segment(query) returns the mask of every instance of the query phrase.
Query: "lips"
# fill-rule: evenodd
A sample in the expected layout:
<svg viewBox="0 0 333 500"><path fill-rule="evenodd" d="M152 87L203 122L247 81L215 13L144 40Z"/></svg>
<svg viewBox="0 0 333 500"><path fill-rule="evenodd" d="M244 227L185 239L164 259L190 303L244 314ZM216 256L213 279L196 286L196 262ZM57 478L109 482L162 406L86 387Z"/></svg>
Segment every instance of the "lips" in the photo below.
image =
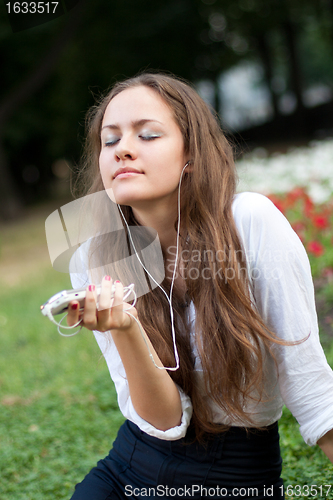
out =
<svg viewBox="0 0 333 500"><path fill-rule="evenodd" d="M141 174L144 172L141 172L138 170L134 168L129 167L125 167L117 169L113 177L114 180L117 176L118 176L122 174L128 174L132 173L137 174Z"/></svg>

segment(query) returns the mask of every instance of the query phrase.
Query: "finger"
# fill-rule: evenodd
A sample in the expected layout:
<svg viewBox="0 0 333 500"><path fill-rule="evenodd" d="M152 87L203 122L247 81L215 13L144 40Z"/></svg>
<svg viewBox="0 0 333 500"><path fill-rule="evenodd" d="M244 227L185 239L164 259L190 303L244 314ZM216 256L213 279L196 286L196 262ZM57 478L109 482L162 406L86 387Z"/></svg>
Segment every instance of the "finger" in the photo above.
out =
<svg viewBox="0 0 333 500"><path fill-rule="evenodd" d="M115 291L113 304L111 310L111 321L113 325L112 329L113 328L125 329L131 326L132 322L131 318L128 314L124 313L124 309L127 305L123 300L124 292L124 288L121 282L117 280L115 283Z"/></svg>
<svg viewBox="0 0 333 500"><path fill-rule="evenodd" d="M109 276L105 276L102 281L101 285L101 289L98 308L98 329L102 329L103 331L107 330L110 322L110 311L112 299L111 300L112 292L112 280Z"/></svg>
<svg viewBox="0 0 333 500"><path fill-rule="evenodd" d="M114 283L114 285L115 289L113 302L112 306L112 310L121 311L122 311L123 307L123 296L124 294L123 287L122 283L118 280L117 279Z"/></svg>
<svg viewBox="0 0 333 500"><path fill-rule="evenodd" d="M96 288L94 284L87 286L83 317L83 322L85 327L91 330L96 328L97 322L97 307L96 305L97 301L96 292Z"/></svg>
<svg viewBox="0 0 333 500"><path fill-rule="evenodd" d="M110 309L111 307L112 280L109 276L105 276L102 281L101 286L101 290L99 300L98 311L102 311L106 309Z"/></svg>
<svg viewBox="0 0 333 500"><path fill-rule="evenodd" d="M79 320L80 313L79 308L79 303L76 301L71 301L69 304L68 308L67 321L68 326L72 326L76 324Z"/></svg>
<svg viewBox="0 0 333 500"><path fill-rule="evenodd" d="M114 282L114 289L115 289L113 302L111 310L111 322L114 328L119 328L123 327L124 320L123 305L123 298L124 292L122 283L118 280Z"/></svg>

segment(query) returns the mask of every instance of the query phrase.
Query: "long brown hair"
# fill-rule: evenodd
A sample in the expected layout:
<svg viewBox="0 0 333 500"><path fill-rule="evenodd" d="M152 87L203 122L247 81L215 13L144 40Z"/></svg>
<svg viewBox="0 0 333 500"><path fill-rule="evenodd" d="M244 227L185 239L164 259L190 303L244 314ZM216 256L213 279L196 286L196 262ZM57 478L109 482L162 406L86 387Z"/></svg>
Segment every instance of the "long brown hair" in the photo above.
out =
<svg viewBox="0 0 333 500"><path fill-rule="evenodd" d="M262 321L251 300L250 284L245 256L232 214L232 204L235 194L237 179L232 148L222 131L217 118L191 85L175 77L163 74L144 73L116 84L108 94L90 110L88 117L88 131L83 165L78 181L83 188L82 195L104 190L98 164L101 146L100 133L104 112L111 99L124 90L136 86L146 86L155 91L169 106L183 135L185 151L191 160L191 171L184 176L181 188L181 225L180 229L182 250L187 249L184 273L188 296L195 306L196 316L193 334L203 372L205 392L230 418L235 418L245 426L250 426L253 422L244 409L245 399L252 398L259 401L268 396L263 393L264 364L263 359L273 342L281 343ZM195 377L193 347L190 338L191 334L181 294L176 289L173 299L177 343L180 359L180 370L169 373L174 381L191 397L194 409L193 418L197 438L201 438L204 432L220 432L223 427L213 423L213 418L204 395ZM138 316L160 358L165 366L174 366L174 361L169 306L162 291L156 288L138 299L137 306ZM105 235L98 245L102 254L115 250L107 243L109 238ZM128 224L137 225L130 207L121 206ZM170 291L170 280L165 278L162 285L166 291Z"/></svg>

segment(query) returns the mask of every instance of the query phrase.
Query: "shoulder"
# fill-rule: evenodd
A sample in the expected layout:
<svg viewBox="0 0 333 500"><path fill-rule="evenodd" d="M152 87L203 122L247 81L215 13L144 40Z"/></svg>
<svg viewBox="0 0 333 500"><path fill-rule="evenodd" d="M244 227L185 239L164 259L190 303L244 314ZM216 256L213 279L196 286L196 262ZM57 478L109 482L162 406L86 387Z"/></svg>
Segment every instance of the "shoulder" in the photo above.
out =
<svg viewBox="0 0 333 500"><path fill-rule="evenodd" d="M290 228L289 223L282 213L277 208L269 198L261 194L252 192L244 192L235 195L232 207L233 216L238 229L245 229L259 230L269 226L270 227L274 226L285 230Z"/></svg>
<svg viewBox="0 0 333 500"><path fill-rule="evenodd" d="M277 247L285 246L294 247L303 247L297 235L286 218L270 199L263 195L257 193L245 192L236 195L233 202L232 210L236 226L243 243L249 246L255 247L269 245Z"/></svg>
<svg viewBox="0 0 333 500"><path fill-rule="evenodd" d="M295 232L286 218L270 199L263 195L257 193L245 192L236 195L234 199L232 209L235 222L241 240L246 250L256 255L260 252L266 252L268 256L270 250L275 255L281 254L281 261L284 261L287 257L293 260L297 259L302 261L308 267L308 262L305 250L298 236Z"/></svg>
<svg viewBox="0 0 333 500"><path fill-rule="evenodd" d="M264 210L274 211L278 210L275 206L270 199L263 195L255 192L243 192L235 195L232 206L234 216L249 215L258 215L262 214Z"/></svg>

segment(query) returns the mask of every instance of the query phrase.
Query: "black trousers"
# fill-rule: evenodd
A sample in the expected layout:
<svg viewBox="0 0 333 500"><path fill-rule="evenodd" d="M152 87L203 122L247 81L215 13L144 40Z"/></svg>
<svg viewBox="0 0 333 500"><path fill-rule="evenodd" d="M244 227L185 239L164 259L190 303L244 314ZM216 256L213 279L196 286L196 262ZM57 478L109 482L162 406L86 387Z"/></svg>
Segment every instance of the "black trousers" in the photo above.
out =
<svg viewBox="0 0 333 500"><path fill-rule="evenodd" d="M283 482L280 477L282 464L279 443L278 424L276 423L264 430L249 429L248 433L244 428L234 427L220 434L210 436L205 445L193 441L193 431L190 427L185 438L174 441L162 440L149 436L132 423L127 420L121 427L109 455L97 464L76 488L71 500L147 499L200 499L204 498L215 499L232 498L243 499L284 499Z"/></svg>

